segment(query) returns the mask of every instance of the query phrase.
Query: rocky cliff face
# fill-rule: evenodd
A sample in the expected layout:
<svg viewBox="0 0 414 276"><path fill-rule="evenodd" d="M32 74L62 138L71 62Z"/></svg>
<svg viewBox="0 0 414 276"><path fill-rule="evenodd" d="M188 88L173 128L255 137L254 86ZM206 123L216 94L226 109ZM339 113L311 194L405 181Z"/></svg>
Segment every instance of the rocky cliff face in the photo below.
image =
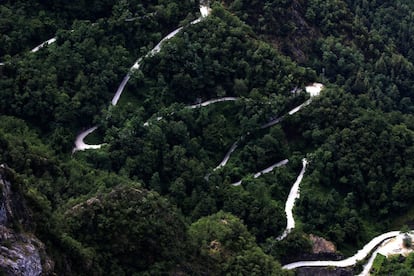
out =
<svg viewBox="0 0 414 276"><path fill-rule="evenodd" d="M316 254L323 253L334 253L336 252L336 248L334 244L331 242L321 237L316 236L312 234L310 234L309 238L312 243L312 253Z"/></svg>
<svg viewBox="0 0 414 276"><path fill-rule="evenodd" d="M343 259L343 256L337 253L335 245L331 242L321 237L315 236L317 235L310 234L309 238L312 243L312 253L303 255L302 257L307 260L338 260ZM296 269L296 275L301 276L350 276L354 274L352 268L321 267L304 267Z"/></svg>
<svg viewBox="0 0 414 276"><path fill-rule="evenodd" d="M48 275L53 269L53 263L47 256L45 252L45 247L43 243L33 235L25 231L28 227L30 218L29 211L25 205L24 200L21 194L13 189L11 181L7 180L11 172L5 165L0 165L0 275L26 275L30 276L37 275Z"/></svg>
<svg viewBox="0 0 414 276"><path fill-rule="evenodd" d="M1 242L0 249L0 271L5 273L7 275L41 275L43 270L42 269L40 254L39 250L44 250L43 244L35 237L25 234L18 234L12 230L4 226L0 226L0 238Z"/></svg>

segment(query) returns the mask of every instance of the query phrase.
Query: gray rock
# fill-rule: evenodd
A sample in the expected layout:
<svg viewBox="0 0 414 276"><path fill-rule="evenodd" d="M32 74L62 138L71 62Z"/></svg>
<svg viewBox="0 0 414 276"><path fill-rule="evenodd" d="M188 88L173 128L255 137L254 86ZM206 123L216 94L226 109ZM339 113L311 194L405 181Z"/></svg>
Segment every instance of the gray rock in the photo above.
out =
<svg viewBox="0 0 414 276"><path fill-rule="evenodd" d="M36 276L42 274L42 264L39 250L44 250L43 245L39 240L26 234L16 234L14 231L4 227L0 227L0 236L7 236L7 239L1 239L0 252L0 271L4 272L7 275L19 275ZM42 248L38 248L40 244Z"/></svg>
<svg viewBox="0 0 414 276"><path fill-rule="evenodd" d="M25 232L21 229L29 228L29 211L24 203L24 199L20 193L12 190L10 181L6 180L6 166L0 165L0 275L12 275L33 276L49 274L53 269L53 263L46 254L44 244L32 234L28 232ZM21 225L22 221L26 225Z"/></svg>

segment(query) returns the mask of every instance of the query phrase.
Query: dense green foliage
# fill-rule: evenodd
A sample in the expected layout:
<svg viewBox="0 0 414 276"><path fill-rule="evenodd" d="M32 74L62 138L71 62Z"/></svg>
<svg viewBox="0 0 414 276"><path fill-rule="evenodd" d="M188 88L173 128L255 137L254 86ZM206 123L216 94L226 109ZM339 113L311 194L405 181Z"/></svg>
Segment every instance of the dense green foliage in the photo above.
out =
<svg viewBox="0 0 414 276"><path fill-rule="evenodd" d="M280 265L275 262L273 258L263 253L262 249L257 246L252 235L248 231L241 221L232 215L221 211L213 215L202 218L191 225L189 229L189 237L195 245L197 249L195 258L201 258L204 268L204 273L210 274L231 275L289 275L289 273L282 271Z"/></svg>
<svg viewBox="0 0 414 276"><path fill-rule="evenodd" d="M167 201L155 193L143 190L139 187L116 187L108 193L100 194L72 207L62 215L66 221L68 233L63 233L63 240L71 245L77 241L86 253L91 249L91 254L86 258L82 257L76 260L87 265L81 267L79 273L86 268L98 274L103 274L109 271L114 275L130 275L136 272L146 271L150 273L161 274L166 267L173 267L182 260L185 244L185 223L178 217L177 212Z"/></svg>
<svg viewBox="0 0 414 276"><path fill-rule="evenodd" d="M46 244L48 254L54 259L56 274L130 275L139 274L221 275L225 274L256 275L284 275L279 265L311 250L308 234L316 234L333 241L344 254L352 253L374 236L395 226L395 218L405 224L414 199L414 84L413 19L414 5L409 1L295 0L251 1L241 0L211 1L212 13L195 25L189 23L199 16L197 1L162 0L144 1L107 0L101 1L6 1L0 5L0 70L0 163L7 164L31 208L33 232ZM301 195L294 210L298 227L282 241L276 240L287 224L283 205L300 170L305 156L310 163L301 186ZM309 99L303 88L314 81L323 82L327 88L306 107L269 128L260 127ZM76 133L94 124L100 127L86 142L106 143L101 149L70 154ZM377 264L384 276L395 271L404 276L412 270L411 255L403 262L396 257ZM117 106L111 106L110 101L127 72L132 75ZM184 27L177 35L163 43L160 52L154 55L146 55L166 35L180 26ZM193 104L220 97L238 97L234 100L197 108L187 108ZM284 159L290 159L288 164L255 179L254 174ZM224 167L215 169L235 141L237 147ZM57 41L33 53L29 49L54 36ZM128 71L140 56L142 60L139 70ZM230 184L243 180L238 188Z"/></svg>
<svg viewBox="0 0 414 276"><path fill-rule="evenodd" d="M387 258L381 255L378 255L375 260L375 265L371 271L372 275L378 276L387 275L395 275L408 276L414 274L414 254L410 254L405 258L400 255L394 256Z"/></svg>
<svg viewBox="0 0 414 276"><path fill-rule="evenodd" d="M194 11L194 6L187 2L178 1L182 7L178 14L176 3L156 3L149 5L131 3L131 8L125 0L115 3L111 14L106 18L100 18L93 24L89 21L75 21L72 25L73 30L59 30L56 35L57 42L42 49L37 53L25 53L25 59L13 58L2 69L2 76L0 80L2 93L0 108L5 114L17 116L26 120L50 134L55 147L60 147L65 153L70 148L73 137L67 133L67 129L74 131L91 123L94 117L99 114L101 110L107 106L119 83L136 57L145 53L166 33L177 25L180 20L184 18L180 13L187 15ZM145 16L140 20L126 21L130 16L139 18L150 13L154 16ZM28 21L23 24L33 26ZM21 7L16 2L15 6Z"/></svg>

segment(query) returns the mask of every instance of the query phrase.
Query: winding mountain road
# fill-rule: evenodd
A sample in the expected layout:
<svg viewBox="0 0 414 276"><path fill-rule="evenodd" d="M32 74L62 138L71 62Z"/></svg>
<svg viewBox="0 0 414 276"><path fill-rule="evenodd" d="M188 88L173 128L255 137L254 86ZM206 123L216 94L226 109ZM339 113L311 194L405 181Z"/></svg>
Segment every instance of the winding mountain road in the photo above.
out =
<svg viewBox="0 0 414 276"><path fill-rule="evenodd" d="M190 105L189 105L184 108L193 109L209 106L207 105L228 101L235 101L239 98L231 97L225 97L221 98L213 99L202 102L198 104ZM147 126L149 126L151 122L147 121L142 125ZM164 118L160 116L155 119L158 121L159 121L163 119ZM175 112L171 112L170 115L173 115L174 113Z"/></svg>
<svg viewBox="0 0 414 276"><path fill-rule="evenodd" d="M103 144L95 145L86 144L84 141L85 137L89 135L89 134L93 132L97 129L96 125L95 127L90 128L80 133L76 138L75 143L75 147L72 151L72 153L76 152L77 151L81 151L89 149L97 149L101 148Z"/></svg>
<svg viewBox="0 0 414 276"><path fill-rule="evenodd" d="M203 107L205 107L211 104L227 101L235 101L239 99L236 97L222 97L224 98L219 98L210 100L196 104L187 106L187 108L192 109Z"/></svg>
<svg viewBox="0 0 414 276"><path fill-rule="evenodd" d="M43 42L31 50L31 52L35 53L35 52L39 51L39 50L47 45L52 44L57 41L55 40L58 38L54 37L50 39L44 42Z"/></svg>
<svg viewBox="0 0 414 276"><path fill-rule="evenodd" d="M213 171L215 171L220 168L225 166L227 163L231 155L238 146L239 139L237 141L233 143L231 147L224 157L222 161L220 163Z"/></svg>
<svg viewBox="0 0 414 276"><path fill-rule="evenodd" d="M131 76L134 71L139 69L143 59L141 56L132 66L129 71L124 78L118 88L111 102L112 106L116 106L121 96L123 91ZM90 145L83 142L84 138L91 133L96 130L96 126L83 131L77 137L75 141L75 146L72 151L73 152L86 150L91 149L97 149L101 148L102 144L94 145ZM154 55L160 51L162 46L162 43L178 34L184 27L180 27L170 33L161 40L152 50L148 52L145 56L146 57ZM209 15L211 10L210 7L200 4L200 12L201 16L197 19L189 23L194 24L201 22L201 20ZM46 45L50 42L52 43L57 39L53 38L49 40L32 49L32 52L38 51L42 47Z"/></svg>
<svg viewBox="0 0 414 276"><path fill-rule="evenodd" d="M265 169L261 171L256 173L253 177L256 178L260 177L261 175L269 173L275 169L276 168L286 165L289 161L288 159L285 159L281 161L272 165ZM234 186L240 186L242 182L242 180L239 181L232 184Z"/></svg>
<svg viewBox="0 0 414 276"><path fill-rule="evenodd" d="M364 267L363 271L358 276L365 276L369 275L369 272L372 266L377 255L380 254L387 257L391 255L400 254L406 257L409 253L413 252L413 248L405 248L403 245L403 239L406 234L410 236L413 241L414 235L412 231L409 233L400 233L395 237L384 240L372 254L369 260Z"/></svg>
<svg viewBox="0 0 414 276"><path fill-rule="evenodd" d="M308 162L306 158L305 157L302 161L302 169L295 182L292 186L285 205L285 211L287 219L287 225L285 230L282 234L281 236L277 237L277 240L281 240L285 238L291 231L291 230L295 228L295 220L293 214L293 210L295 203L296 199L300 197L300 191L299 187L305 173Z"/></svg>
<svg viewBox="0 0 414 276"><path fill-rule="evenodd" d="M401 235L399 231L391 231L375 237L352 257L338 261L301 261L288 264L283 266L284 269L294 269L299 267L316 266L328 266L345 267L355 265L358 261L363 259L369 255L376 247L378 247L372 254L363 271L360 275L368 275L374 259L378 253L385 255L399 253L404 251L400 242L396 242L391 239L397 240ZM285 231L276 239L281 240L285 238L295 226L295 221L293 215L293 210L296 200L300 195L300 191L299 187L304 175L308 163L306 159L302 159L303 166L301 171L291 189L285 206L285 210L287 219L287 225ZM262 129L267 128L279 123L286 116L293 115L311 103L313 97L318 96L323 87L319 82L306 87L306 92L310 94L311 98L302 104L292 109L285 115L275 119L261 126ZM103 144L91 145L84 142L85 137L96 130L96 125L80 133L75 140L75 146L72 152L101 148ZM139 69L143 59L141 56L133 65L120 84L111 102L112 106L116 106L133 72ZM166 36L150 51L143 58L157 54L162 49L162 43L178 34L184 27L179 27ZM211 100L198 104L187 106L187 108L195 108L207 106L214 103L225 101L234 101L238 98L230 97ZM231 155L238 146L238 140L233 144L220 163L214 170L216 170L226 165ZM254 178L270 172L276 168L287 164L289 160L285 159L255 174ZM200 8L201 17L191 22L190 24L197 24L205 17L209 15L211 9L207 6L201 5ZM36 52L47 45L57 42L55 36L32 49L31 52ZM242 181L231 184L235 186L241 185ZM0 66L5 65L1 61ZM158 120L163 119L158 116Z"/></svg>
<svg viewBox="0 0 414 276"><path fill-rule="evenodd" d="M129 80L131 75L134 71L139 69L143 59L141 56L133 65L130 69L129 71L122 81L115 94L111 102L113 106L117 105L118 102L125 88L125 87ZM165 41L170 39L179 33L183 28L184 27L180 27L178 28L167 35L151 50L143 57L149 57L154 55L160 52L162 45ZM204 18L208 16L210 12L210 8L208 6L200 5L200 9L201 17L200 17L189 23L192 24L196 24L200 22Z"/></svg>
<svg viewBox="0 0 414 276"><path fill-rule="evenodd" d="M310 94L311 98L306 101L302 104L296 107L291 110L285 115L277 118L261 126L261 129L267 128L277 124L280 122L288 115L293 115L304 107L309 105L311 102L313 97L319 96L321 91L324 87L324 85L320 83L314 83L311 85L309 85L305 87L305 91ZM296 87L293 91L297 91Z"/></svg>
<svg viewBox="0 0 414 276"><path fill-rule="evenodd" d="M369 255L369 253L373 250L384 241L397 236L400 235L400 231L392 231L380 235L374 238L353 256L343 260L335 261L301 261L288 264L283 266L284 269L294 269L300 267L316 267L314 266L320 267L325 266L346 267L355 265L358 261L362 260ZM369 273L366 270L365 273ZM384 246L385 244L381 245Z"/></svg>
<svg viewBox="0 0 414 276"><path fill-rule="evenodd" d="M288 112L288 114L275 119L261 126L260 128L263 129L274 126L275 125L282 121L287 115L292 115L311 103L313 97L319 96L321 91L324 87L324 85L320 83L314 83L311 85L309 85L305 87L305 91L310 94L311 98L300 105L294 108ZM232 153L234 152L238 145L238 141L243 138L243 136L235 142L233 144L220 163L214 170L214 171L226 165Z"/></svg>

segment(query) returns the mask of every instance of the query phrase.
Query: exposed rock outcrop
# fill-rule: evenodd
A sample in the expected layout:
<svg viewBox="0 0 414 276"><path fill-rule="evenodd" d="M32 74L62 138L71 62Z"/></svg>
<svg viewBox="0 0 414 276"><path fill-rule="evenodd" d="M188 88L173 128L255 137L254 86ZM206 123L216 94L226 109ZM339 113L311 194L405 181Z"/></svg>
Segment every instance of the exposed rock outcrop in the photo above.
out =
<svg viewBox="0 0 414 276"><path fill-rule="evenodd" d="M44 246L42 242L35 237L29 234L19 234L7 227L0 225L0 271L8 275L41 275L43 271L42 267L41 254L42 252L44 255Z"/></svg>
<svg viewBox="0 0 414 276"><path fill-rule="evenodd" d="M53 269L53 263L50 258L46 255L44 244L37 238L33 235L25 231L29 224L29 211L25 204L24 199L18 190L14 190L7 176L13 174L3 163L0 167L0 275L26 275L30 276L50 274Z"/></svg>
<svg viewBox="0 0 414 276"><path fill-rule="evenodd" d="M311 234L310 233L309 238L310 242L311 240L312 247L311 251L306 253L302 253L296 256L292 257L287 260L284 260L284 263L299 261L315 261L319 260L328 261L338 261L344 259L344 256L339 252L337 252L336 247L333 243L321 237ZM341 274L319 274L322 275L343 275ZM307 275L313 275L312 273ZM318 273L314 275L319 275ZM308 274L303 274L306 275Z"/></svg>
<svg viewBox="0 0 414 276"><path fill-rule="evenodd" d="M312 243L312 251L314 254L325 253L335 253L336 251L336 246L331 242L321 237L316 236L312 234L310 234L309 238Z"/></svg>

